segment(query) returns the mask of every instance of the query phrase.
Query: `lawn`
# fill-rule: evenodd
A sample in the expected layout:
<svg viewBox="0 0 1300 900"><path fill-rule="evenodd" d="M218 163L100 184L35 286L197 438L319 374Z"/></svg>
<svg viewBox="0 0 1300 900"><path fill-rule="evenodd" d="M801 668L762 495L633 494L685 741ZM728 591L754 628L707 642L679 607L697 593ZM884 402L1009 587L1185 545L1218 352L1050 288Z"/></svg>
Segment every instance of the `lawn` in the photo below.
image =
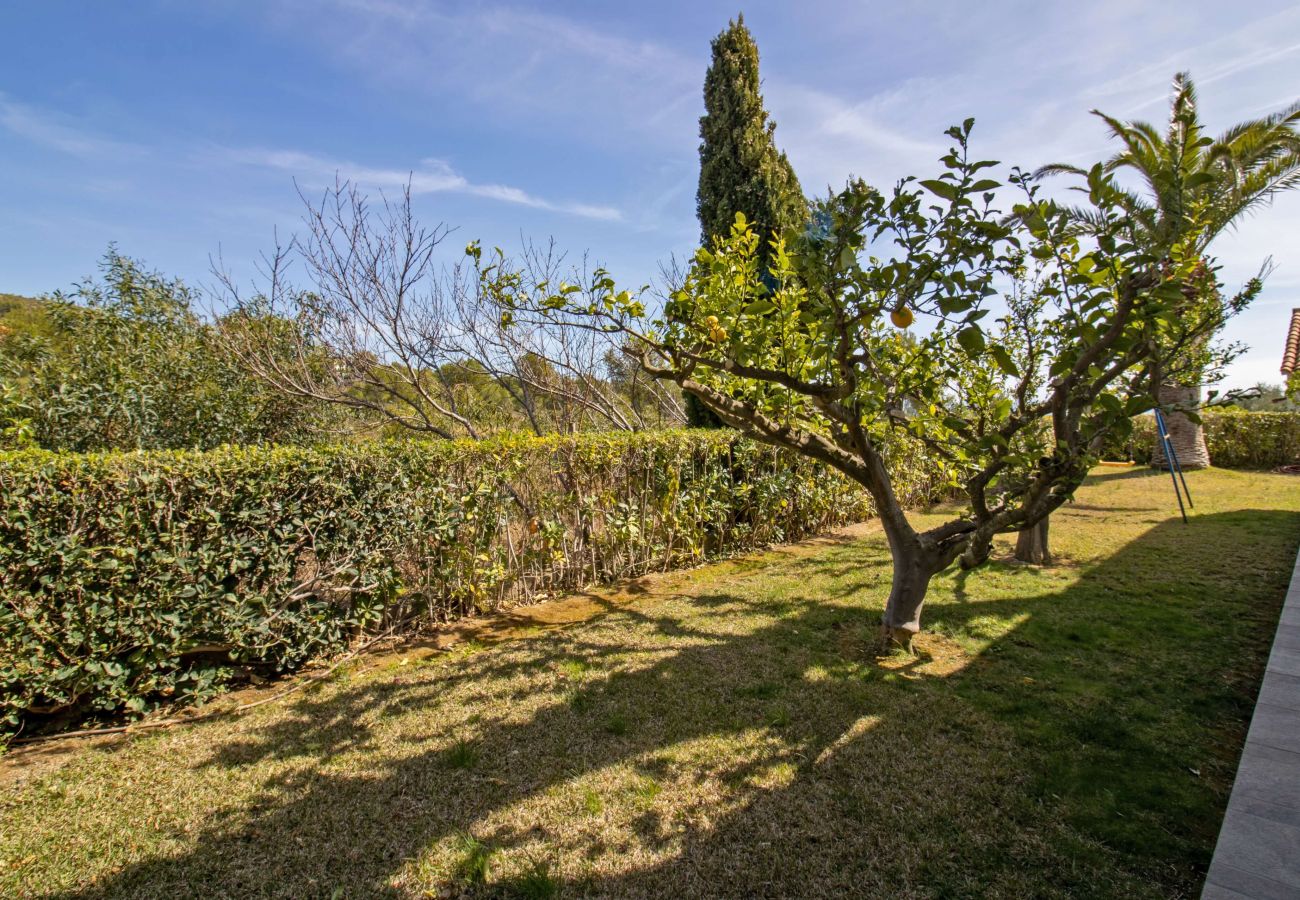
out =
<svg viewBox="0 0 1300 900"><path fill-rule="evenodd" d="M0 796L0 895L24 897L716 896L1049 897L1194 897L1209 860L1300 535L1300 478L1222 470L1188 475L1197 507L1189 527L1177 520L1169 480L1142 470L1100 470L1052 523L1059 564L1038 570L1002 562L935 580L916 656L875 657L871 649L890 574L886 544L875 529L651 579L568 603L557 618L589 618L561 627L487 631L445 653L416 645L361 660L302 692L249 712L89 746L55 768L24 777L21 753L8 761Z"/></svg>

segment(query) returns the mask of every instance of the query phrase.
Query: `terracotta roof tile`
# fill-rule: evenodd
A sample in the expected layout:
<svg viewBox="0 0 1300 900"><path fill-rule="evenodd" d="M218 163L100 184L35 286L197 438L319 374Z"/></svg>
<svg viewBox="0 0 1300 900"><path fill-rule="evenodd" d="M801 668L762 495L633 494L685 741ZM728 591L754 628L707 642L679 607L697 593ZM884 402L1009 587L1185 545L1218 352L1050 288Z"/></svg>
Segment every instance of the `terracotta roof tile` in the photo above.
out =
<svg viewBox="0 0 1300 900"><path fill-rule="evenodd" d="M1293 309L1287 336L1285 349L1281 369L1281 374L1288 375L1300 368L1300 308Z"/></svg>

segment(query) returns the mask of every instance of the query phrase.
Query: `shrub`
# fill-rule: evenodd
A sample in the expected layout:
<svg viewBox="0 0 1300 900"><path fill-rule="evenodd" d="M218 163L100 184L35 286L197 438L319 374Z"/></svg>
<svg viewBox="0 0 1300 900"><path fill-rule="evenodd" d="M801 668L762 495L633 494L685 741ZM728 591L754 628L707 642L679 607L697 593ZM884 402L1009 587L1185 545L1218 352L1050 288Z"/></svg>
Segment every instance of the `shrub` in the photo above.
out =
<svg viewBox="0 0 1300 900"><path fill-rule="evenodd" d="M0 314L15 324L0 331L0 448L33 444L50 449L84 451L178 448L207 449L226 443L304 443L338 421L334 409L277 392L247 373L225 348L222 332L238 323L228 317L209 323L201 318L195 296L183 283L146 270L142 265L110 248L101 266L102 278L80 283L72 293L23 304L21 319L3 315L12 302L0 307ZM291 323L270 321L261 324L281 360L294 351L287 333Z"/></svg>
<svg viewBox="0 0 1300 900"><path fill-rule="evenodd" d="M230 677L230 666L257 664L283 670L343 647L358 636L414 621L440 620L780 540L794 539L870 514L869 500L845 479L799 457L722 432L677 432L536 439L365 445L327 449L255 448L103 454L59 454L36 449L0 454L0 716L10 729L27 716L69 709L143 712L165 699L194 700L211 693ZM920 458L899 478L911 503L922 503L935 492Z"/></svg>
<svg viewBox="0 0 1300 900"><path fill-rule="evenodd" d="M1270 469L1300 462L1300 412L1249 412L1226 408L1202 413L1204 432L1212 464L1224 468ZM1156 439L1154 417L1143 416L1134 420L1134 431L1126 442L1108 447L1103 455L1112 459L1130 459L1143 463L1149 463Z"/></svg>

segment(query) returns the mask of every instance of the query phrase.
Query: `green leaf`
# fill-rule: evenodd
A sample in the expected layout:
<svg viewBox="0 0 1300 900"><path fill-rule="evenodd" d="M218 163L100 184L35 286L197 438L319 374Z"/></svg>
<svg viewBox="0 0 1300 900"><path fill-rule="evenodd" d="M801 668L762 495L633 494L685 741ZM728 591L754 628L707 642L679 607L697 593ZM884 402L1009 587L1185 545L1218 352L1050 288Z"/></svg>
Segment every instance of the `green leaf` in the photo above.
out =
<svg viewBox="0 0 1300 900"><path fill-rule="evenodd" d="M1128 398L1125 404L1124 411L1126 415L1132 417L1151 410L1156 405L1153 399L1145 394Z"/></svg>
<svg viewBox="0 0 1300 900"><path fill-rule="evenodd" d="M1097 404L1107 411L1114 414L1123 414L1124 410L1123 402L1115 395L1108 393L1102 393L1097 398Z"/></svg>
<svg viewBox="0 0 1300 900"><path fill-rule="evenodd" d="M1020 373L1009 353L1002 345L995 345L990 348L990 353L1000 369L1007 375L1013 377L1019 377Z"/></svg>
<svg viewBox="0 0 1300 900"><path fill-rule="evenodd" d="M939 297L938 304L941 312L946 315L952 315L963 312L970 309L975 304L975 299L970 295L944 296Z"/></svg>
<svg viewBox="0 0 1300 900"><path fill-rule="evenodd" d="M983 352L986 348L985 336L978 327L972 326L958 332L956 336L958 342L968 355L973 357Z"/></svg>
<svg viewBox="0 0 1300 900"><path fill-rule="evenodd" d="M918 182L920 185L941 198L951 201L957 198L958 194L958 188L950 182L937 179L930 179Z"/></svg>

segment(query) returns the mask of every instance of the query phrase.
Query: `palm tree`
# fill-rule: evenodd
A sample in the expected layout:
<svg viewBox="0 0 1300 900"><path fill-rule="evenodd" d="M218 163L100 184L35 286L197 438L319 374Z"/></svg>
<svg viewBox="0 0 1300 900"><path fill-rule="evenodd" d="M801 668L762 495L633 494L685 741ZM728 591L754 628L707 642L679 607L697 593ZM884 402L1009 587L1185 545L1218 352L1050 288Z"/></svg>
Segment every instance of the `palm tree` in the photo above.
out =
<svg viewBox="0 0 1300 900"><path fill-rule="evenodd" d="M1242 121L1216 138L1205 135L1198 117L1196 91L1188 72L1181 72L1173 78L1169 126L1163 134L1147 121L1125 122L1093 109L1124 148L1102 165L1105 172L1130 171L1139 177L1143 189L1126 192L1128 211L1154 248L1167 248L1192 236L1195 242L1191 250L1203 256L1212 240L1247 214L1272 200L1275 195L1300 185L1300 102L1260 119ZM1183 468L1202 468L1210 464L1202 428L1176 409L1196 407L1201 399L1200 373L1192 363L1189 374L1161 385L1158 398L1163 405L1177 408L1165 416L1172 443ZM1215 291L1204 292L1189 285L1184 287L1190 303L1222 303ZM1087 175L1082 168L1058 163L1041 168L1036 175L1066 174ZM1163 448L1158 446L1154 465L1165 465Z"/></svg>

